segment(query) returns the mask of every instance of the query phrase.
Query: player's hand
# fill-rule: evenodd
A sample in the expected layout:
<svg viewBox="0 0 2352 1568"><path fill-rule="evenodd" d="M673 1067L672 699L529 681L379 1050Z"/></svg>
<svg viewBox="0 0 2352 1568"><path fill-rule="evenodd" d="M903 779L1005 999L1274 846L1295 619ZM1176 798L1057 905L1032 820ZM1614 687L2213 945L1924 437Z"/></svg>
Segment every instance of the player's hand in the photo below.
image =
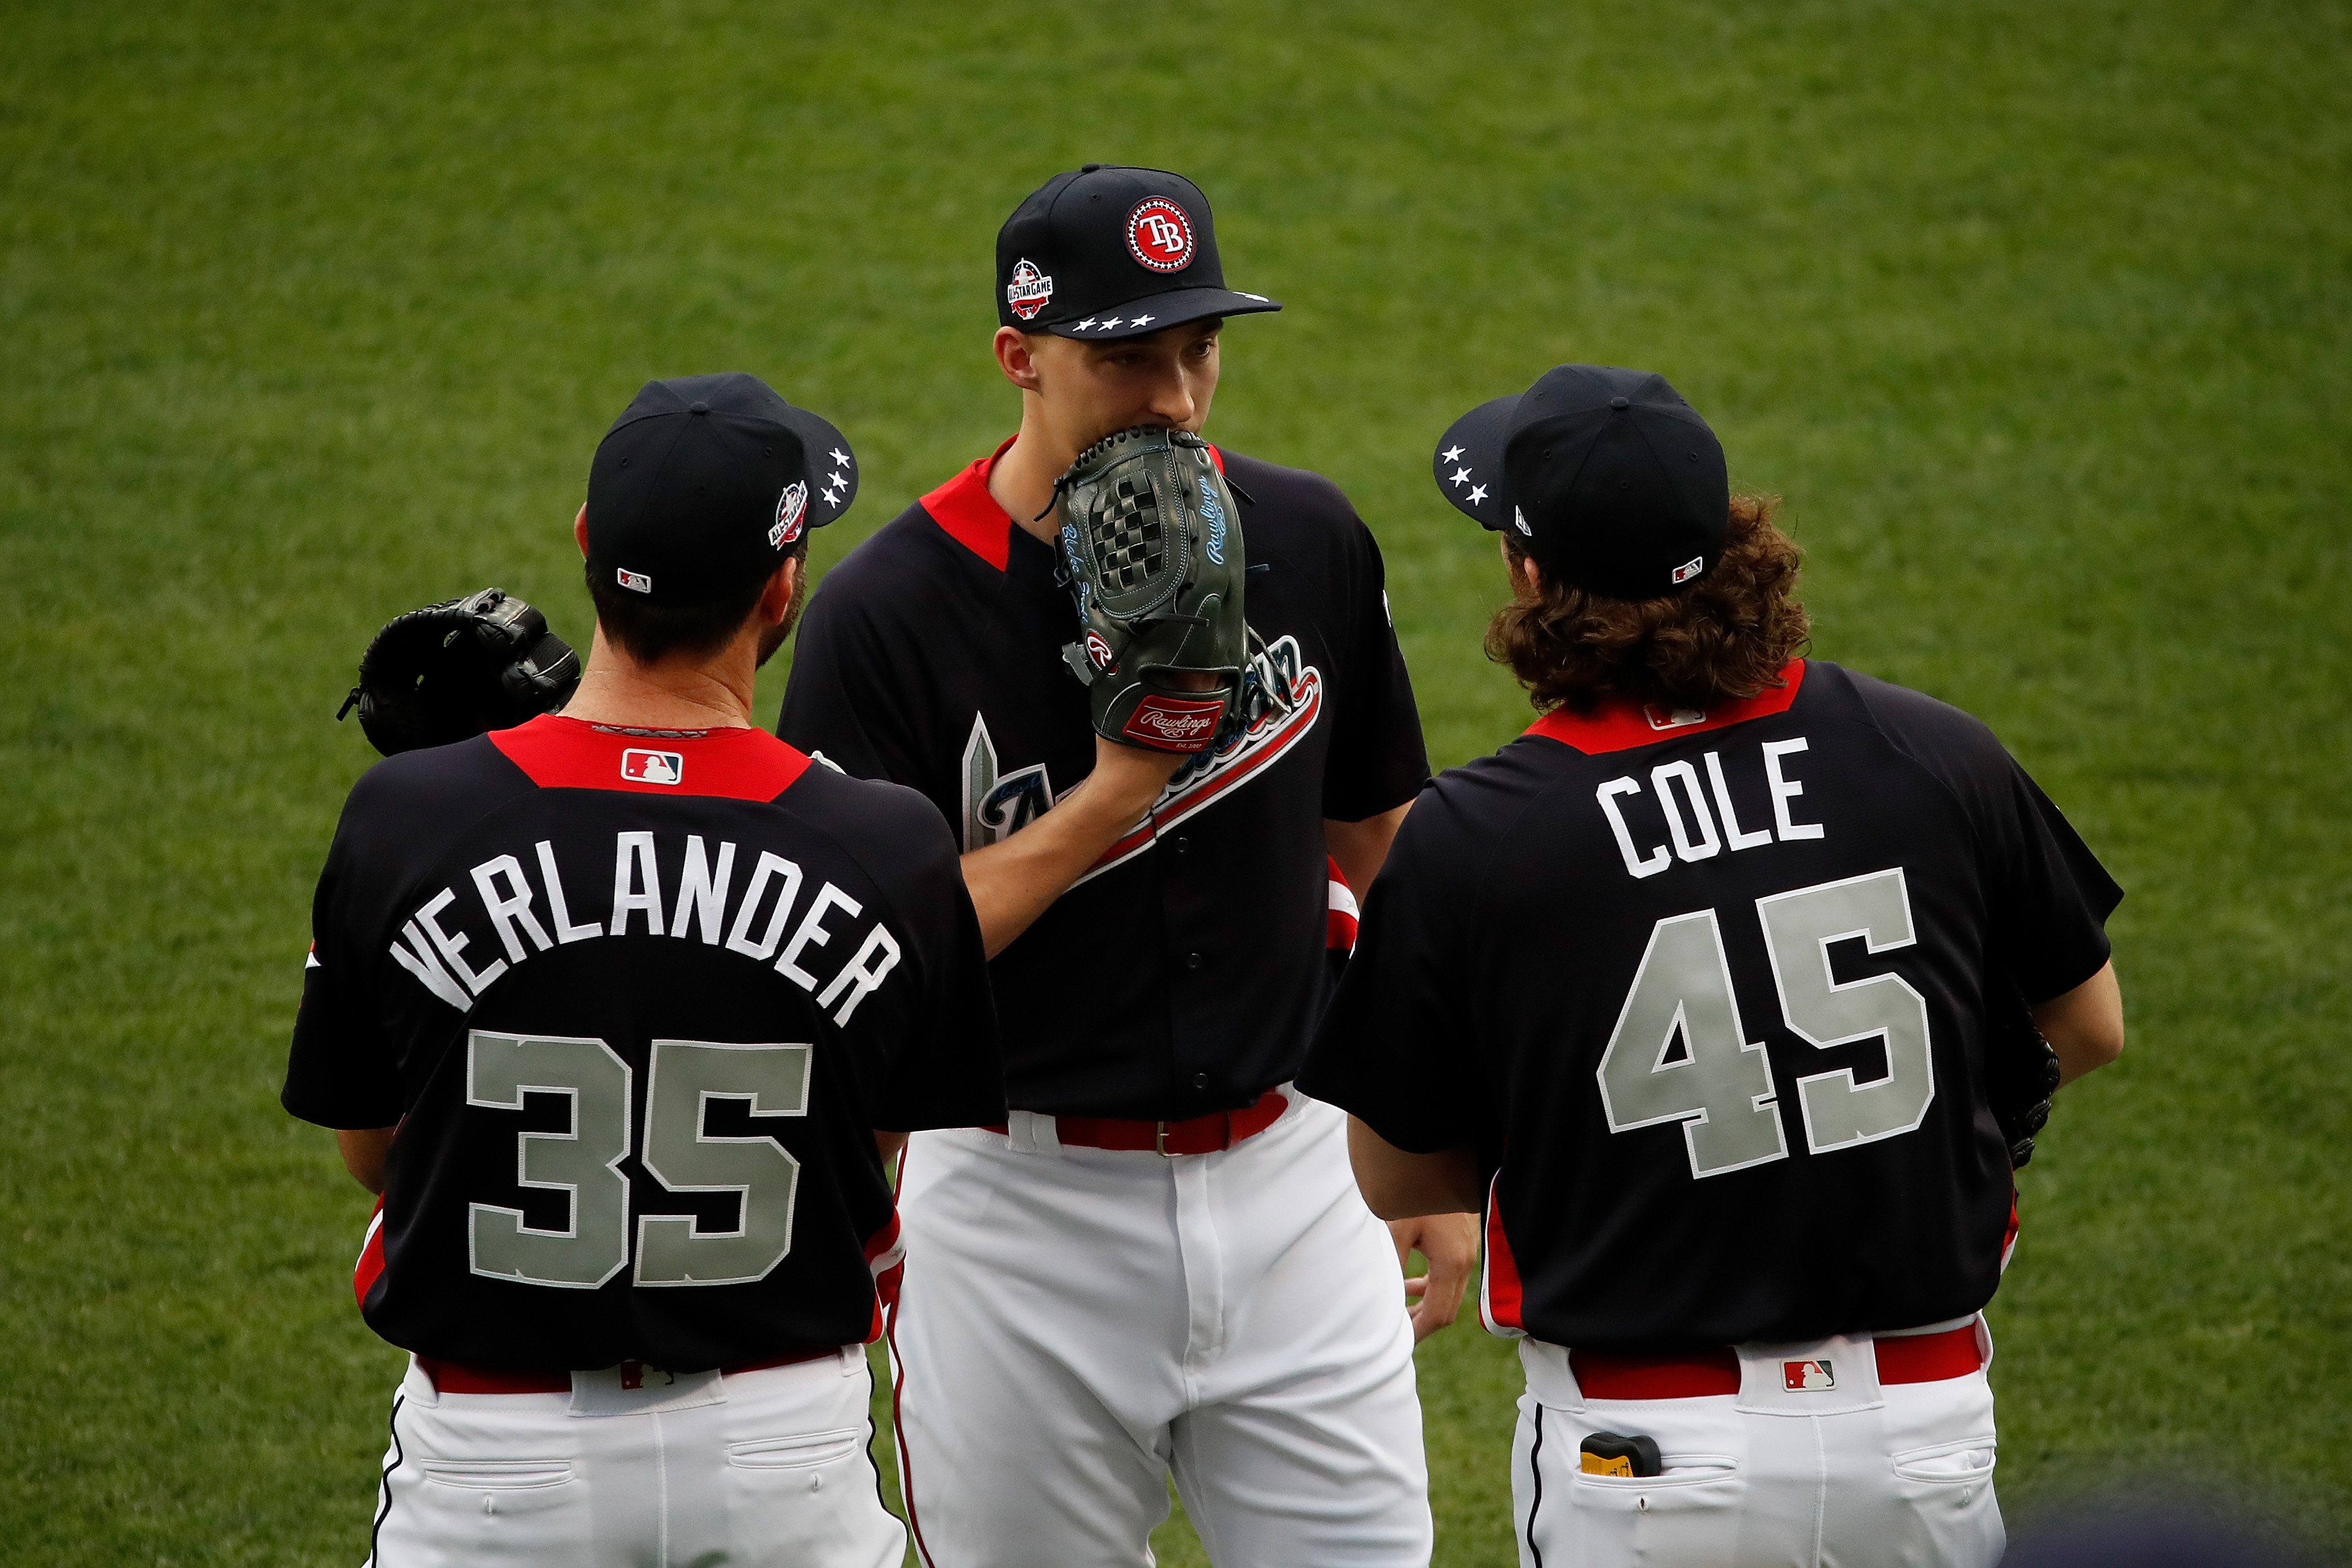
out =
<svg viewBox="0 0 2352 1568"><path fill-rule="evenodd" d="M1123 825L1132 825L1155 803L1174 772L1190 759L1190 755L1131 746L1097 736L1095 768L1082 786L1104 810L1117 814Z"/></svg>
<svg viewBox="0 0 2352 1568"><path fill-rule="evenodd" d="M1479 1216L1465 1213L1446 1213L1386 1222L1398 1252L1401 1270L1412 1251L1419 1250L1430 1265L1425 1275L1408 1277L1404 1282L1416 1343L1454 1321L1479 1256Z"/></svg>

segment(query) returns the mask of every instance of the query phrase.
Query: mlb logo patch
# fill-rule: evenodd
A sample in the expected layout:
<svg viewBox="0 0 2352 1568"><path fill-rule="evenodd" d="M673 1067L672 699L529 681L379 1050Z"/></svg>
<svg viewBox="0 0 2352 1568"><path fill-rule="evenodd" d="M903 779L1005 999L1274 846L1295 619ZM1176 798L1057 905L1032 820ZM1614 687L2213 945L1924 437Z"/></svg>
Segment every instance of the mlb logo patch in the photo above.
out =
<svg viewBox="0 0 2352 1568"><path fill-rule="evenodd" d="M1697 576L1702 570L1704 558L1695 558L1673 570L1672 576L1672 584L1680 585Z"/></svg>
<svg viewBox="0 0 2352 1568"><path fill-rule="evenodd" d="M617 570L617 581L622 588L650 595L653 590L650 576L623 568Z"/></svg>
<svg viewBox="0 0 2352 1568"><path fill-rule="evenodd" d="M1835 1382L1831 1362L1825 1359L1788 1361L1783 1364L1784 1389L1790 1392L1817 1391L1835 1388Z"/></svg>
<svg viewBox="0 0 2352 1568"><path fill-rule="evenodd" d="M624 750L621 765L621 776L625 780L640 783L675 786L681 782L683 757L680 753L635 748Z"/></svg>
<svg viewBox="0 0 2352 1568"><path fill-rule="evenodd" d="M1645 706L1643 712L1650 727L1655 731L1666 731L1705 723L1707 716L1703 710L1679 708L1667 712L1662 712L1654 706Z"/></svg>

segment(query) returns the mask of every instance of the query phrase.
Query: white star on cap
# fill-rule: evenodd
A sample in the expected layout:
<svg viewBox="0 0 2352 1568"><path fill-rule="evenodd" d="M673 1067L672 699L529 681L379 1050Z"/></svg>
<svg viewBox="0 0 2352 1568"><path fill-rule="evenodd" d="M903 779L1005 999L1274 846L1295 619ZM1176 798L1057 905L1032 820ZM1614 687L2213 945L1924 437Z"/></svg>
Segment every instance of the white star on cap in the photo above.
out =
<svg viewBox="0 0 2352 1568"><path fill-rule="evenodd" d="M1473 487L1467 494L1467 499L1474 505L1481 503L1486 498L1487 492L1486 486L1478 486Z"/></svg>
<svg viewBox="0 0 2352 1568"><path fill-rule="evenodd" d="M1458 486L1467 482L1471 476L1471 470L1467 467L1460 467L1451 477L1451 483Z"/></svg>
<svg viewBox="0 0 2352 1568"><path fill-rule="evenodd" d="M829 487L822 492L824 498L830 505L838 506L840 498L839 494L834 489Z"/></svg>
<svg viewBox="0 0 2352 1568"><path fill-rule="evenodd" d="M1456 463L1464 454L1465 449L1458 444L1446 450L1440 455L1442 461L1447 463Z"/></svg>
<svg viewBox="0 0 2352 1568"><path fill-rule="evenodd" d="M1120 325L1122 319L1118 317L1112 317L1102 320L1100 324L1102 329L1107 330L1113 329Z"/></svg>
<svg viewBox="0 0 2352 1568"><path fill-rule="evenodd" d="M1145 325L1156 318L1148 314L1139 316L1132 319L1129 324L1138 327Z"/></svg>
<svg viewBox="0 0 2352 1568"><path fill-rule="evenodd" d="M839 449L831 449L830 455L838 465L845 468L852 465L853 460L850 455Z"/></svg>
<svg viewBox="0 0 2352 1568"><path fill-rule="evenodd" d="M851 482L849 476L845 473L837 473L830 477L829 483L833 486L846 489Z"/></svg>
<svg viewBox="0 0 2352 1568"><path fill-rule="evenodd" d="M1073 329L1080 331L1090 329L1095 324L1095 319L1090 317L1076 324Z"/></svg>

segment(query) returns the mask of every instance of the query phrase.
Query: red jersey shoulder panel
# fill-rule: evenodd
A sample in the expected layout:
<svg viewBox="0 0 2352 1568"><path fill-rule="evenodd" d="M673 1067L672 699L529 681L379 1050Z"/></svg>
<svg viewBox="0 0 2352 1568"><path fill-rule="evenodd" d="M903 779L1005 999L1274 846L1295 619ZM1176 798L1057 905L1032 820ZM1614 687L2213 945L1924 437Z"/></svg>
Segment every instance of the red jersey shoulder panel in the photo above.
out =
<svg viewBox="0 0 2352 1568"><path fill-rule="evenodd" d="M811 764L811 758L763 729L746 727L696 733L631 732L550 713L488 737L493 745L541 788L587 789L652 794L712 796L748 800L772 800L793 786Z"/></svg>
<svg viewBox="0 0 2352 1568"><path fill-rule="evenodd" d="M994 463L1018 436L1006 439L989 456L973 462L942 485L919 498L919 505L950 536L1001 572L1008 567L1012 520L987 489L987 479Z"/></svg>
<svg viewBox="0 0 2352 1568"><path fill-rule="evenodd" d="M1685 709L1666 714L1646 705L1609 705L1583 716L1559 709L1536 721L1525 733L1555 740L1586 755L1599 755L1654 744L1686 735L1703 733L1787 711L1796 699L1805 675L1806 661L1791 660L1780 673L1783 685L1744 701L1723 705L1701 714Z"/></svg>

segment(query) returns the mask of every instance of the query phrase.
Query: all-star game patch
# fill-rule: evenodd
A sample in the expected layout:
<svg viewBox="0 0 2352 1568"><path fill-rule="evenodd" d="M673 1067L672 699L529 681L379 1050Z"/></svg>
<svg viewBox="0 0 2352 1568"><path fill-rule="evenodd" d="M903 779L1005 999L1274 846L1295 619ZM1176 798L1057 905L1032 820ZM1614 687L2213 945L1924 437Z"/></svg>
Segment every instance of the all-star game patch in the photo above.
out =
<svg viewBox="0 0 2352 1568"><path fill-rule="evenodd" d="M1017 262L1006 289L1008 306L1015 316L1024 321L1034 319L1050 301L1054 291L1054 281L1051 277L1041 273L1033 262L1024 258Z"/></svg>
<svg viewBox="0 0 2352 1568"><path fill-rule="evenodd" d="M780 497L775 523L767 535L771 549L780 549L799 539L803 532L809 488L803 482L794 481L786 486Z"/></svg>

